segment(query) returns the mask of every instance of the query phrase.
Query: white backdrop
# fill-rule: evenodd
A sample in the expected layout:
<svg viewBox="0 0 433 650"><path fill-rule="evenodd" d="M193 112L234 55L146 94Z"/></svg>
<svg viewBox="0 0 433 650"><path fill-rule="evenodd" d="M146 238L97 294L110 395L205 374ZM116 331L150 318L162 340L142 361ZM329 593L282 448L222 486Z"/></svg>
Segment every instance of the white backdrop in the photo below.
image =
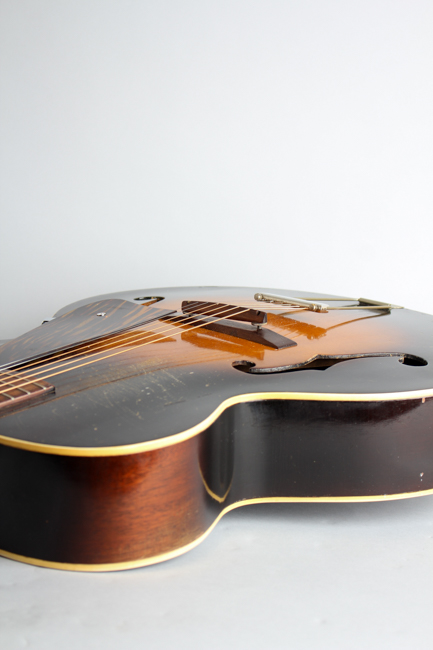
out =
<svg viewBox="0 0 433 650"><path fill-rule="evenodd" d="M433 312L431 241L433 141L433 6L430 0L297 1L283 0L151 0L1 0L1 239L2 317L0 339L26 332L67 303L96 294L127 289L180 285L226 284L304 289L387 300L415 309Z"/></svg>
<svg viewBox="0 0 433 650"><path fill-rule="evenodd" d="M421 0L0 0L0 122L1 304L0 339L21 334L72 301L102 293L161 286L223 284L292 288L384 300L433 313L431 237L433 142L433 2ZM86 648L145 648L317 650L414 649L431 640L433 496L383 504L301 504L231 513L202 545L186 556L154 567L114 574L70 574L28 566L0 558L0 636L7 649Z"/></svg>

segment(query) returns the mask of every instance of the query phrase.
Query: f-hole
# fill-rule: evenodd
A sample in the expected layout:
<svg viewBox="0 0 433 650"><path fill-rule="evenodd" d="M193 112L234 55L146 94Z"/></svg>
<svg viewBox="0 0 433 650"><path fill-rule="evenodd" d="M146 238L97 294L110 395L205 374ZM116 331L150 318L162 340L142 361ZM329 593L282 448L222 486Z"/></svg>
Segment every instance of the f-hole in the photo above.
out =
<svg viewBox="0 0 433 650"><path fill-rule="evenodd" d="M429 363L424 359L415 355L400 353L367 353L365 354L344 355L336 356L323 356L319 355L303 363L286 366L278 366L266 368L257 368L255 363L247 360L243 360L233 361L232 366L237 370L251 374L270 374L294 372L301 372L307 370L318 370L323 371L339 363L350 360L369 358L397 357L399 362L404 365L413 366L425 366Z"/></svg>

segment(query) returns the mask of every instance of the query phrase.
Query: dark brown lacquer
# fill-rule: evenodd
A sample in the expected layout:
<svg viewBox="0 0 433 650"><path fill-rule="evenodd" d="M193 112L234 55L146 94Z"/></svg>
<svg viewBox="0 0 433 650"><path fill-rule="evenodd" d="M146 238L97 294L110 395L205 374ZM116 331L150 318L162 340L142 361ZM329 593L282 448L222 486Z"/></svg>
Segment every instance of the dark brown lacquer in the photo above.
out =
<svg viewBox="0 0 433 650"><path fill-rule="evenodd" d="M0 348L0 553L7 557L47 567L94 571L114 570L146 565L174 557L199 544L225 512L244 504L277 501L383 500L433 494L433 355L431 344L433 317L377 302L262 288L185 288L130 291L91 298L61 309L53 319ZM259 295L277 295L281 299L262 303ZM307 301L306 306L290 304L290 300ZM320 311L314 309L314 301L320 301Z"/></svg>

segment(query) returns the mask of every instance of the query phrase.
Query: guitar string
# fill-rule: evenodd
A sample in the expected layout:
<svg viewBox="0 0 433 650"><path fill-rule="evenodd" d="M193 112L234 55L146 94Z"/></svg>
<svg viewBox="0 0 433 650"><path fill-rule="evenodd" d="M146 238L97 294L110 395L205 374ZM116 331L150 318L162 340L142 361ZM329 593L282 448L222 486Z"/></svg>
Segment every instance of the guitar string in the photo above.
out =
<svg viewBox="0 0 433 650"><path fill-rule="evenodd" d="M229 313L239 308L234 306L217 304L217 308L222 307L224 311L214 315L215 307L210 311L203 311L205 307L196 311L190 316L182 318L176 318L174 315L172 318L177 320L178 325L184 324L196 315L208 316L216 315L221 317L210 322L216 322L227 317L237 316L248 311L250 308L245 308L234 313ZM129 349L122 349L119 351L100 358L96 358L86 362L58 372L58 369L75 361L79 356L72 357L65 363L59 365L54 369L57 371L39 379L44 379L76 369L117 355L129 351ZM56 362L49 362L44 369L37 373L32 373L32 375L22 375L14 381L21 381L32 378L31 380L14 386L10 381L7 382L11 387L0 391L0 394L5 394L21 387L34 383L34 377L38 376L46 372L50 372L47 367ZM134 347L140 347L169 338L168 336L153 340L149 340L158 335L153 330L152 333L146 332L151 336L141 336L133 343ZM98 357L106 349L107 345L110 347L109 342L100 346L99 351L90 355L90 357ZM199 324L185 331L188 332L194 329L200 328L203 324ZM191 307L197 304L203 304L203 301L193 301L190 306ZM114 349L120 348L124 348L124 340L121 344L114 346ZM163 331L162 333L178 329L177 326ZM138 345L137 343L144 340L145 342ZM34 365L38 365L35 359ZM294 309L298 311L299 307Z"/></svg>
<svg viewBox="0 0 433 650"><path fill-rule="evenodd" d="M136 329L132 332L128 331L129 336L125 337L125 333L120 333L110 338L108 333L101 342L100 340L87 344L80 344L72 349L50 356L46 361L36 358L24 366L17 364L17 368L16 372L20 372L26 368L42 368L41 372L45 372L53 365L63 358L68 359L68 363L80 358L89 352L93 352L95 356L101 353L108 348L123 347L126 345L134 345L145 338L149 338L173 329L162 329L166 326L165 322L161 327L150 330L152 331ZM199 308L196 312L190 314L186 314L181 317L173 315L172 317L180 325L184 324L194 318L194 314L198 314L206 316L212 316L214 312L222 309L225 310L214 315L221 315L223 312L225 317L231 317L231 312L240 308L234 306L218 304L213 306L210 310L204 312L204 307ZM21 380L27 377L22 373L15 381ZM119 345L114 346L113 342L120 338ZM190 307L203 303L193 302ZM32 371L32 378L38 375ZM8 370L13 370L9 365Z"/></svg>
<svg viewBox="0 0 433 650"><path fill-rule="evenodd" d="M92 349L97 351L111 346L119 338L123 344L129 341L129 339L137 336L141 333L151 333L143 328L147 325L154 323L159 319L156 317L147 322L145 321L119 331L112 333L108 332L102 335L95 340L89 339L71 346L65 350L59 350L51 354L48 352L45 360L43 353L38 357L31 360L25 365L15 362L8 366L5 364L0 370L8 368L10 370L17 366L17 373L29 367L39 367L46 361L46 365L51 365L62 358L74 358L74 354L78 358ZM153 333L157 332L165 326L165 324L151 331Z"/></svg>
<svg viewBox="0 0 433 650"><path fill-rule="evenodd" d="M130 351L129 349L121 349L120 351L73 366L73 367L64 369L59 372L58 369L73 362L74 360L58 366L53 373L40 377L38 376L47 371L46 369L38 373L26 376L20 376L20 380L33 379L11 387L11 388L0 391L0 394L9 392L15 389L19 389L26 385L34 383L34 378L37 375L40 381L70 371L75 370L81 367L116 356L123 353ZM142 337L138 340L144 340L145 342L133 346L136 347L142 347L149 344L159 342L167 338L171 338L168 335L155 340L147 340L154 337L154 334L148 337ZM215 319L210 323L215 323L226 318L228 310L222 311L223 315L217 314L220 318ZM186 333L198 328L203 327L203 323L199 324L182 331ZM246 309L241 309L231 316L238 315L250 310ZM181 325L185 321L195 317L193 316L178 321ZM89 356L93 357L98 356L103 352L98 352ZM179 329L176 327L167 329L166 331L173 331ZM118 345L113 349L123 348L123 345ZM201 316L206 316L208 315L205 311ZM177 335L181 334L183 332L178 332Z"/></svg>
<svg viewBox="0 0 433 650"><path fill-rule="evenodd" d="M41 372L45 372L49 370L49 366L53 366L61 360L65 360L70 363L88 353L93 352L95 356L101 353L108 348L123 347L126 345L136 347L137 342L144 339L140 335L140 330L134 332L128 331L129 335L125 337L125 333L119 333L112 337L108 334L102 340L80 344L72 349L56 353L44 362L39 359L35 359L25 365L19 365L16 371L21 373L24 369L35 368L33 369L42 368ZM235 315L229 313L238 307L220 304L218 305L213 305L211 311L203 311L205 307L199 308L194 313L204 316L221 315L212 313L221 308L228 311L224 315L224 317ZM14 383L30 377L34 378L42 373L31 372L31 375L20 374L20 377L12 378L8 382L12 387L5 390L10 390L17 387ZM149 334L147 339L170 330L164 330L165 324L160 327L152 330L151 332L145 330L145 334ZM180 326L195 317L193 313L182 318L177 317L177 322ZM193 301L189 306L191 309L195 305L201 305L204 301ZM114 346L113 343L120 338L120 346Z"/></svg>
<svg viewBox="0 0 433 650"><path fill-rule="evenodd" d="M129 351L129 349L123 349L122 344L113 349L122 348L120 351L76 365L72 367L59 371L58 368L69 364L62 364L54 370L56 371L42 377L38 377L39 381L71 371L75 370L81 367L95 363ZM34 376L35 378L36 372L31 375L23 378L25 379L29 378L30 380L20 384L11 387L11 388L0 391L0 394L5 394L15 389L19 389L30 384L35 383ZM159 342L170 337L170 335L154 340L147 340L153 338L153 334L151 337L142 337L141 340L145 339L145 342L134 346L137 347L142 347L150 344ZM183 331L186 333L198 328L203 327L203 323L202 323ZM224 319L225 315L224 314L221 318L215 319L210 323L214 323ZM102 353L100 352L90 356L97 356ZM176 327L171 329L167 331L173 331L177 329ZM47 371L45 370L38 374L42 374ZM244 312L246 310L241 310L239 314ZM176 335L183 333L179 332Z"/></svg>
<svg viewBox="0 0 433 650"><path fill-rule="evenodd" d="M66 350L60 350L50 355L48 351L49 358L46 365L51 365L63 357L69 358L80 357L82 353L87 352L92 348L99 346L102 349L112 344L115 340L120 338L123 344L131 337L125 336L125 332L133 337L138 335L141 328L151 323L143 322L131 327L132 328L115 333L113 337L109 332L95 340L91 339L78 344ZM10 365L5 364L0 368L0 372L3 370L11 369L16 366L18 372L35 366L39 367L44 363L43 354L39 358L35 358L24 365L14 362ZM159 328L152 330L152 332L158 331L165 325L161 325ZM155 318L152 322L156 322L159 318Z"/></svg>
<svg viewBox="0 0 433 650"><path fill-rule="evenodd" d="M72 358L75 353L78 359L81 353L86 353L99 345L101 350L112 346L113 342L120 338L123 345L128 342L129 338L135 337L139 328L148 325L145 321L144 323L133 326L130 329L118 332L113 336L108 332L95 341L90 340L87 342L80 343L71 349L56 352L50 355L46 365L51 365L63 358ZM36 358L23 365L13 362L17 367L17 372L20 372L27 368L38 367L42 366L43 360ZM284 313L291 313L295 311L302 311L306 309L298 306ZM250 306L242 304L235 307L238 308L252 308L256 305ZM164 327L163 325L152 330L153 334L157 333ZM10 369L13 367L5 365L0 368L0 374L2 370ZM189 307L195 304L202 304L203 301L193 301ZM271 308L276 310L287 309L287 306ZM268 307L265 311L271 311ZM125 334L131 334L131 336L125 336ZM186 316L186 318L191 318L191 316Z"/></svg>
<svg viewBox="0 0 433 650"><path fill-rule="evenodd" d="M58 368L68 365L84 355L86 355L86 349L79 355L73 356L65 363L56 366L56 372L44 377L38 377L46 372L50 372L49 367L55 365L56 361L48 362L40 372L33 372L29 375L21 375L11 379L9 376L7 381L9 387L0 391L0 394L9 392L12 390L34 383L36 377L43 379L72 370L81 366L100 361L115 355L108 355L105 357L95 358L90 362L69 368L61 372L57 372ZM153 331L145 333L150 336L140 336L136 333L133 337L128 337L136 340L128 342L128 346L139 347L151 343L155 343L170 337L166 336L158 339L150 340L158 335ZM218 315L222 317L210 322L216 322L224 319L228 316L236 316L250 310L244 309L231 314L231 312L238 307L224 305L224 311L217 314L213 314L214 310L201 312L201 316ZM118 345L114 346L110 345L110 341L106 341L97 352L94 352L90 357L96 357L103 353L107 348L116 349L120 347L124 349L125 339ZM177 324L182 326L195 317L196 313L182 318L177 317ZM41 367L41 363L36 360L32 363L26 367ZM18 382L26 379L30 379L27 382L14 385L13 381ZM202 323L185 331L187 332L202 326ZM168 330L164 330L160 333L177 330L177 326ZM144 340L144 344L138 344ZM127 349L122 352L130 351ZM21 368L16 371L21 371Z"/></svg>
<svg viewBox="0 0 433 650"><path fill-rule="evenodd" d="M148 342L158 342L163 339L156 339L153 337L158 336L153 329L152 331L137 331L131 336L127 337L128 342L127 345L130 346L139 347L137 344L144 340L155 339ZM12 381L7 382L13 386L2 392L7 392L15 388L19 388L25 384L13 385L13 381L18 382L27 379L34 379L45 372L49 372L49 366L55 365L59 360L47 362L39 372L32 371L30 375L26 374L22 374L18 376ZM108 342L102 345L88 357L96 357L104 352L107 346L112 349L123 348L125 343L125 338L118 345L110 346ZM82 350L81 354L75 355L75 348L70 351L72 354L67 362L57 365L58 368L68 365L78 359L81 359L86 353L86 349ZM194 319L194 315L192 315L177 318L177 323L181 326ZM162 331L158 333L163 334L178 329L177 327L173 327L162 329L165 325L160 328ZM28 367L37 366L41 367L42 364L36 359ZM224 314L223 318L225 318L228 311L233 311L233 309L225 310L216 315ZM212 317L215 307L208 313ZM94 361L98 361L104 358L94 359ZM206 313L201 315L207 316L208 314ZM15 372L20 372L20 368ZM26 385L34 382L30 381ZM164 339L169 337L165 335ZM74 368L70 368L72 371Z"/></svg>
<svg viewBox="0 0 433 650"><path fill-rule="evenodd" d="M61 359L69 359L67 363L57 366L61 367L70 363L86 354L94 347L92 356L96 356L108 348L124 347L124 344L137 346L137 342L143 339L143 337L136 339L139 334L133 333L131 337L126 337L120 331L117 335L110 337L109 333L94 343L85 343L75 346L73 350L68 350L64 352L55 353L44 365L44 369L39 373L31 373L33 378L44 372L48 371L49 366L52 366ZM284 309L284 314L305 310L305 308L297 305L282 305L280 306L267 303L266 306L267 311L273 310L277 311ZM20 365L16 372L20 372L26 368L40 368L43 362L36 359L25 365ZM19 388L21 385L14 386L14 382L21 381L31 376L21 374L19 378L12 379L7 382L11 387L2 392L8 392L14 388ZM156 335L163 326L152 331L147 338L151 338ZM113 346L113 342L120 337L123 337L120 346ZM178 325L191 319L192 318L187 316L183 319L178 319ZM218 304L228 308L228 316L231 309L238 309L235 306ZM189 307L199 304L203 304L204 301L191 301ZM247 311L258 307L257 302L248 307ZM212 315L212 312L201 311L202 316ZM246 305L238 305L246 308ZM11 367L6 367L5 371ZM162 330L163 333L168 330ZM196 313L200 313L199 309ZM237 314L230 314L232 316ZM144 340L147 340L145 336Z"/></svg>

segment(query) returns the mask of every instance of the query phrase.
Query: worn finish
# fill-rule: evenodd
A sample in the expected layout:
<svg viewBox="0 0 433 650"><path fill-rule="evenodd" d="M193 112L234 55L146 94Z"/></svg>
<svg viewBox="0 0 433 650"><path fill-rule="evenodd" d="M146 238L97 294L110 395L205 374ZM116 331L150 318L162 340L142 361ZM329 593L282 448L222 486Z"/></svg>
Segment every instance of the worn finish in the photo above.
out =
<svg viewBox="0 0 433 650"><path fill-rule="evenodd" d="M182 302L236 306L261 324L266 320L255 307L254 289L219 288L147 289L91 299L61 310L56 319L0 348L0 362L21 361L13 373L36 375L56 387L41 403L26 402L0 416L0 547L2 554L42 565L93 570L115 569L146 564L174 556L199 543L223 513L246 502L281 500L362 500L404 497L433 491L433 372L432 317L402 309L379 314L374 309L324 312L274 310L264 304L269 331L297 342L293 347L278 349L236 336L237 322L231 334L204 329L193 320L166 322L167 312L182 314ZM107 310L120 303L126 305L125 320L119 319L110 333L100 313L102 302ZM142 296L164 297L155 305L139 306L133 299ZM43 329L48 327L52 353L41 341ZM308 294L290 290L287 295L308 298ZM66 324L68 318L75 332L69 339ZM86 345L75 340L82 331Z"/></svg>

